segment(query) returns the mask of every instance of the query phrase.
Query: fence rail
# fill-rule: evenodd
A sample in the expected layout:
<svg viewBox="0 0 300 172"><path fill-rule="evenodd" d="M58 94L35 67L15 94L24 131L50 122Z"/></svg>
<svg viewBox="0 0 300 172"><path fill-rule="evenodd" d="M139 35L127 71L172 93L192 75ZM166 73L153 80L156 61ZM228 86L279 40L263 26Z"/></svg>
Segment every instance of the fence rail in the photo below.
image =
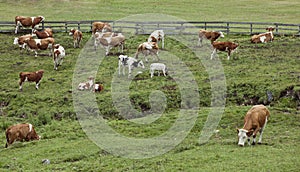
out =
<svg viewBox="0 0 300 172"><path fill-rule="evenodd" d="M166 34L195 34L200 29L212 30L221 31L227 34L236 34L251 35L264 32L267 26L271 26L275 27L274 35L295 35L300 36L300 24L269 23L255 22L220 22L216 21L210 22L196 22L198 21L184 22L173 21L165 22L145 22L123 21L102 21L105 22L109 22L112 26L114 31L121 32L129 32L137 34L150 34L153 30L162 29L164 30ZM54 32L68 32L72 28L76 28L84 32L91 32L93 20L87 20L85 21L45 21L40 24L40 29L48 28L52 28ZM15 30L15 26L14 22L0 21L0 33L13 33ZM18 32L26 33L30 33L30 29L21 28Z"/></svg>

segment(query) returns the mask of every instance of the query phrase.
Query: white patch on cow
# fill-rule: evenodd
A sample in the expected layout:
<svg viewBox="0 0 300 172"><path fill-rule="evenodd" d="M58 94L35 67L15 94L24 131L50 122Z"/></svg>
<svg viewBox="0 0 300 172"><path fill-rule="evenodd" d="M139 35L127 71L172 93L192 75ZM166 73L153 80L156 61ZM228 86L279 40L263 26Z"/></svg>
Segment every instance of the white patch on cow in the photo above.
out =
<svg viewBox="0 0 300 172"><path fill-rule="evenodd" d="M41 39L34 39L36 43L36 45L41 45Z"/></svg>
<svg viewBox="0 0 300 172"><path fill-rule="evenodd" d="M34 22L35 17L31 17L32 21L33 24Z"/></svg>
<svg viewBox="0 0 300 172"><path fill-rule="evenodd" d="M95 84L95 90L98 90L99 88L99 84Z"/></svg>
<svg viewBox="0 0 300 172"><path fill-rule="evenodd" d="M32 124L29 124L29 132L33 131L32 130Z"/></svg>
<svg viewBox="0 0 300 172"><path fill-rule="evenodd" d="M264 43L266 39L266 36L262 36L259 38L262 43Z"/></svg>
<svg viewBox="0 0 300 172"><path fill-rule="evenodd" d="M27 75L25 78L25 81L23 82L28 81Z"/></svg>
<svg viewBox="0 0 300 172"><path fill-rule="evenodd" d="M224 36L223 32L220 31L219 34L220 32L220 37L222 37L223 38Z"/></svg>

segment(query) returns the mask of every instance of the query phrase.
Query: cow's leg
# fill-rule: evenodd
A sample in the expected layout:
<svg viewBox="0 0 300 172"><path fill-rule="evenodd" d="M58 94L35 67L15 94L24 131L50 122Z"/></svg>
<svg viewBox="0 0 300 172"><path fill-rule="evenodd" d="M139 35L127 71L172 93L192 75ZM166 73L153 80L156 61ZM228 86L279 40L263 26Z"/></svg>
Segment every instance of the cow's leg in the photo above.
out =
<svg viewBox="0 0 300 172"><path fill-rule="evenodd" d="M162 49L164 49L164 37L162 40Z"/></svg>
<svg viewBox="0 0 300 172"><path fill-rule="evenodd" d="M36 50L34 50L35 54L35 56L36 58L38 54Z"/></svg>
<svg viewBox="0 0 300 172"><path fill-rule="evenodd" d="M202 38L199 37L198 42L198 46L202 47Z"/></svg>
<svg viewBox="0 0 300 172"><path fill-rule="evenodd" d="M40 80L39 80L37 81L36 82L36 86L35 86L38 91L39 88Z"/></svg>
<svg viewBox="0 0 300 172"><path fill-rule="evenodd" d="M263 132L267 124L267 116L266 118L264 126L260 129L260 135L258 143L259 144L263 143L262 142L262 140Z"/></svg>
<svg viewBox="0 0 300 172"><path fill-rule="evenodd" d="M250 137L247 138L248 145L252 145L250 143Z"/></svg>
<svg viewBox="0 0 300 172"><path fill-rule="evenodd" d="M19 21L16 23L15 34L17 34L19 27L20 22Z"/></svg>
<svg viewBox="0 0 300 172"><path fill-rule="evenodd" d="M166 78L166 73L165 69L163 69L163 73Z"/></svg>
<svg viewBox="0 0 300 172"><path fill-rule="evenodd" d="M230 51L229 49L228 54L227 60L230 60L231 50Z"/></svg>
<svg viewBox="0 0 300 172"><path fill-rule="evenodd" d="M19 90L22 91L22 86L25 80L20 78L19 85Z"/></svg>

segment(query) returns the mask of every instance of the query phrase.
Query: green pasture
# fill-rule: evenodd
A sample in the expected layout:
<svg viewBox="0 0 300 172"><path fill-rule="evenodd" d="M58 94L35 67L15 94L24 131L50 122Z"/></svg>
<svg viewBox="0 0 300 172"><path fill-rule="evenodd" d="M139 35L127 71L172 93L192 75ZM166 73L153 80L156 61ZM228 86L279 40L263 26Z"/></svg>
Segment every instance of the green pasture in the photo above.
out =
<svg viewBox="0 0 300 172"><path fill-rule="evenodd" d="M300 77L300 38L294 36L278 37L271 43L254 45L250 43L250 36L238 35L227 35L219 41L234 41L240 45L237 51L232 54L231 59L227 61L227 54L219 51L217 59L211 60L209 55L198 58L194 52L202 49L195 44L189 47L166 34L165 49L160 51L162 62L168 62L168 52L182 62L175 61L166 65L176 64L185 65L194 77L194 83L198 86L199 102L199 112L194 125L184 140L169 151L159 156L143 159L131 159L115 155L95 143L83 130L74 108L74 92L72 85L76 63L83 51L83 46L90 44L91 33L84 33L81 49L74 49L72 39L67 33L54 33L55 41L64 46L67 55L62 65L55 72L51 56L47 56L48 51L39 51L39 56L35 58L33 52L20 51L13 41L15 34L0 34L0 130L4 134L0 134L0 171L171 171L299 171L300 115L299 111ZM202 1L96 1L65 1L52 0L10 1L0 0L0 21L12 21L15 15L44 15L47 20L115 20L132 14L147 13L162 13L176 16L189 21L244 21L298 23L299 15L298 11L300 3L296 1L237 1L214 1L209 3ZM150 138L159 136L175 124L182 106L189 107L189 103L181 104L180 87L172 77L155 76L150 79L149 66L153 59L149 57L150 63L145 63L145 69L134 69L143 72L135 76L129 86L129 99L133 108L145 115L151 110L151 103L149 99L154 91L164 92L166 106L159 119L149 124L138 124L124 119L114 104L112 97L114 77L118 64L118 48L113 48L110 55L103 58L99 65L95 80L104 84L104 91L95 94L97 108L105 120L105 123L119 133L130 138ZM262 145L239 147L237 143L236 128L243 126L243 117L252 105L266 103L271 113L271 118L265 130ZM225 108L220 120L209 140L203 145L199 141L212 104L212 93L211 86L224 76L209 76L205 62L221 63L226 81ZM5 129L10 125L29 121L34 125L38 134L42 136L41 141L17 142L5 149ZM18 89L18 76L20 71L35 71L43 68L45 72L39 90L35 90L34 83L24 83L22 93ZM133 56L138 44L146 40L147 35L126 35L124 54ZM197 43L197 33L190 37L192 43ZM115 142L120 148L127 149L126 145ZM94 115L95 108L84 109ZM42 164L43 159L49 159L51 164ZM98 51L92 50L88 53L95 55ZM272 100L268 97L267 92L272 93ZM91 125L90 127L101 128L102 126ZM170 75L175 74L171 67ZM127 75L119 78L127 79Z"/></svg>

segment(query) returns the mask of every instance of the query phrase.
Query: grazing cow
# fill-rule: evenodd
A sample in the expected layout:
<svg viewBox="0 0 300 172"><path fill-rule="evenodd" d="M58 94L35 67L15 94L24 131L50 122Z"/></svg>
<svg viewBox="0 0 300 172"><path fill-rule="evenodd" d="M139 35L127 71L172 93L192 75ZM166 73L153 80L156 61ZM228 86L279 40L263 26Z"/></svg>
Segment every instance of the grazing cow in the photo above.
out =
<svg viewBox="0 0 300 172"><path fill-rule="evenodd" d="M6 137L6 142L5 147L6 149L9 145L13 144L13 142L17 141L21 141L25 140L26 141L35 140L39 140L41 137L37 135L36 131L35 130L33 125L31 124L21 123L23 124L18 124L11 126L7 128L5 133Z"/></svg>
<svg viewBox="0 0 300 172"><path fill-rule="evenodd" d="M93 88L93 92L101 92L104 88L103 84L99 83L95 83Z"/></svg>
<svg viewBox="0 0 300 172"><path fill-rule="evenodd" d="M79 83L78 88L78 90L82 91L87 90L93 90L94 82L94 77L89 77L87 82Z"/></svg>
<svg viewBox="0 0 300 172"><path fill-rule="evenodd" d="M250 43L263 43L272 42L274 40L274 36L273 32L275 28L270 26L271 27L267 27L266 29L268 32L257 35L254 35L252 36L250 41L252 42Z"/></svg>
<svg viewBox="0 0 300 172"><path fill-rule="evenodd" d="M73 42L74 48L78 47L79 48L80 47L80 43L82 39L82 32L73 28L73 29L70 30L69 35L73 35Z"/></svg>
<svg viewBox="0 0 300 172"><path fill-rule="evenodd" d="M55 44L54 46L53 55L54 69L57 70L58 66L61 66L65 56L65 51L64 47L63 47L59 44Z"/></svg>
<svg viewBox="0 0 300 172"><path fill-rule="evenodd" d="M155 42L157 43L161 41L162 43L162 49L164 49L164 31L162 30L154 30L156 31L152 32L148 39L148 42Z"/></svg>
<svg viewBox="0 0 300 172"><path fill-rule="evenodd" d="M25 81L34 82L36 83L36 89L40 88L38 87L43 76L44 70L39 70L35 72L20 72L19 77L20 77L19 86L20 91L22 91L22 85Z"/></svg>
<svg viewBox="0 0 300 172"><path fill-rule="evenodd" d="M150 69L151 79L154 75L155 70L161 70L163 73L165 77L166 75L167 69L165 64L159 63L153 63L150 65ZM158 77L160 74L161 73L158 73Z"/></svg>
<svg viewBox="0 0 300 172"><path fill-rule="evenodd" d="M110 24L105 22L93 22L92 27L92 35L93 35L97 32L112 32L112 28Z"/></svg>
<svg viewBox="0 0 300 172"><path fill-rule="evenodd" d="M52 54L52 52L55 42L54 38L52 38L48 37L50 38L40 39L26 39L25 42L29 48L30 49L34 51L35 51L35 57L37 57L37 51L40 50L44 50L48 49L50 50L49 55L50 57Z"/></svg>
<svg viewBox="0 0 300 172"><path fill-rule="evenodd" d="M144 69L145 67L142 61L143 60L138 60L134 58L126 56L127 55L120 55L118 59L119 59L118 65L119 71L119 76L121 73L121 66L123 69L123 75L125 75L125 67L128 66L128 78L130 78L132 70L136 67L139 67Z"/></svg>
<svg viewBox="0 0 300 172"><path fill-rule="evenodd" d="M95 38L94 45L95 49L97 48L100 43L105 49L106 53L106 55L109 55L109 52L111 48L115 47L119 47L119 52L123 53L123 50L125 41L125 37L122 33L118 33L110 32L102 33L96 32L95 34Z"/></svg>
<svg viewBox="0 0 300 172"><path fill-rule="evenodd" d="M15 19L15 23L16 27L15 32L16 35L20 26L27 28L30 27L32 28L32 33L33 31L33 29L37 26L38 26L39 23L44 21L45 18L42 16L32 17L16 16Z"/></svg>
<svg viewBox="0 0 300 172"><path fill-rule="evenodd" d="M259 139L258 144L261 144L262 142L262 138L263 132L266 126L268 119L269 121L270 114L269 110L263 105L255 105L247 112L244 118L244 125L242 129L237 129L239 141L238 140L238 145L243 146L247 139L250 146L250 137L253 136L253 140L252 145L255 145L256 140L256 136L257 132L260 132L260 136Z"/></svg>
<svg viewBox="0 0 300 172"><path fill-rule="evenodd" d="M19 37L17 37L14 39L14 43L12 44L17 45L18 44L20 48L20 50L25 49L27 44L25 42L26 39L32 39L33 38L31 34L27 34Z"/></svg>
<svg viewBox="0 0 300 172"><path fill-rule="evenodd" d="M147 56L149 55L153 55L157 57L157 61L159 61L160 60L158 54L159 48L157 43L155 42L145 42L139 45L135 54L135 58L138 58L138 56L141 52L143 54L146 62L148 62Z"/></svg>
<svg viewBox="0 0 300 172"><path fill-rule="evenodd" d="M220 30L219 32L213 31L209 31L201 29L202 30L200 30L198 35L199 35L198 45L201 46L202 46L202 40L205 39L211 40L211 44L212 43L218 39L220 37L224 37L224 35Z"/></svg>
<svg viewBox="0 0 300 172"><path fill-rule="evenodd" d="M42 39L50 37L53 37L53 32L51 28L47 28L42 31L39 31L34 29L32 33L32 36L36 36L38 39Z"/></svg>
<svg viewBox="0 0 300 172"><path fill-rule="evenodd" d="M231 53L232 53L236 50L239 45L237 43L226 41L228 42L213 42L212 45L214 50L213 51L211 55L211 59L213 59L215 56L217 52L217 50L222 51L226 51L228 52L228 56L227 58L229 61L230 57Z"/></svg>

